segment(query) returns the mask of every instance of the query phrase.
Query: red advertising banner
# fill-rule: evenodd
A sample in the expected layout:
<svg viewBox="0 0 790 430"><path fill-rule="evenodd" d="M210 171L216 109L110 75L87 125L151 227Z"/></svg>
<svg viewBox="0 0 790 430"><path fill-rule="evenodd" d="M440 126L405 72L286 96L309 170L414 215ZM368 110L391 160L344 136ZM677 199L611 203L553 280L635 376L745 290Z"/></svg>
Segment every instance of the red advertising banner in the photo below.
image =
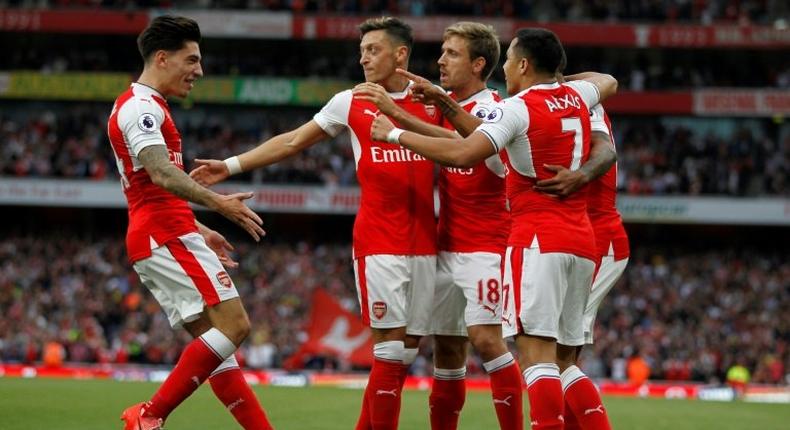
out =
<svg viewBox="0 0 790 430"><path fill-rule="evenodd" d="M732 115L755 116L785 116L790 115L790 91L784 90L771 91L759 90L725 89L711 89L707 90L699 90L694 93L693 113L697 115Z"/></svg>
<svg viewBox="0 0 790 430"><path fill-rule="evenodd" d="M523 27L544 27L556 32L566 46L659 47L684 48L732 48L787 49L790 45L790 30L766 26L645 24L536 22L494 17L477 17L476 20L493 26L504 41L513 37L517 29ZM289 12L257 12L226 10L174 10L169 12L195 17L205 28L204 34L208 37L276 39L331 39L356 40L359 36L357 27L366 17L294 15ZM102 10L84 11L62 10L0 9L0 31L68 32L102 34L138 34L161 10L133 12ZM440 42L445 28L462 18L450 16L404 17L414 29L415 40Z"/></svg>
<svg viewBox="0 0 790 430"><path fill-rule="evenodd" d="M101 34L137 34L145 28L149 21L149 12L145 11L135 12L124 12L104 10L82 11L73 11L69 10L61 11L26 9L2 9L0 13L0 31L54 32Z"/></svg>
<svg viewBox="0 0 790 430"><path fill-rule="evenodd" d="M293 356L288 359L284 366L292 368L299 368L303 366L303 358L312 355L323 355L336 356L348 361L355 366L372 366L373 360L373 343L370 331L362 322L360 317L342 308L333 297L321 289L317 289L314 293L312 299L312 308L307 330L308 339Z"/></svg>

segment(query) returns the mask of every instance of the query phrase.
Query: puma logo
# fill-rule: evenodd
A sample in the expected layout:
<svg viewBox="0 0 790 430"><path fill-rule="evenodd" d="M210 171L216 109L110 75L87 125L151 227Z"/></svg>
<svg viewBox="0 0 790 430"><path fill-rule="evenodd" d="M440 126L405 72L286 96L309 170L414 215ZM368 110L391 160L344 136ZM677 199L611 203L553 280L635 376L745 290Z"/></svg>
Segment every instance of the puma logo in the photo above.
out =
<svg viewBox="0 0 790 430"><path fill-rule="evenodd" d="M374 112L368 109L364 109L363 113L367 115L371 115L374 118L378 117L379 111Z"/></svg>
<svg viewBox="0 0 790 430"><path fill-rule="evenodd" d="M600 404L595 408L587 409L584 411L584 415L587 415L598 412L598 413L605 414L604 408L602 404Z"/></svg>
<svg viewBox="0 0 790 430"><path fill-rule="evenodd" d="M511 406L510 401L511 397L512 399L512 394L511 396L507 396L506 398L500 400L495 398L493 400L494 404L503 404L507 406Z"/></svg>
<svg viewBox="0 0 790 430"><path fill-rule="evenodd" d="M484 304L482 305L483 309L484 309L491 312L493 316L496 316L497 314L496 309L497 311L498 305L496 305L493 307Z"/></svg>
<svg viewBox="0 0 790 430"><path fill-rule="evenodd" d="M197 387L200 387L201 383L198 377L197 376L193 376L192 375L191 380Z"/></svg>
<svg viewBox="0 0 790 430"><path fill-rule="evenodd" d="M376 391L376 395L390 395L394 397L397 397L397 389L389 390L382 390L380 389Z"/></svg>
<svg viewBox="0 0 790 430"><path fill-rule="evenodd" d="M232 411L233 409L239 405L244 402L244 399L240 398L236 400L228 405L227 404L227 409L228 411Z"/></svg>

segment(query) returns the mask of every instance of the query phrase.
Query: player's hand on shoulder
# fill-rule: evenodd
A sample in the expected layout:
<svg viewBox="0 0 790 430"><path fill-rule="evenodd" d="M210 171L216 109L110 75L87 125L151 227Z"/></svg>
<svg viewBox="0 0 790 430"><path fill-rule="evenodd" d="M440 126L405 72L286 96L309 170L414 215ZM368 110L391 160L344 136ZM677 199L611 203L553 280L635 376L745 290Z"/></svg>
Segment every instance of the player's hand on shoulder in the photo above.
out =
<svg viewBox="0 0 790 430"><path fill-rule="evenodd" d="M378 115L374 120L371 126L371 138L375 141L380 141L385 142L390 131L395 128L393 123L384 115Z"/></svg>
<svg viewBox="0 0 790 430"><path fill-rule="evenodd" d="M357 85L351 90L354 98L371 102L385 115L393 115L397 108L394 102L384 87L378 84L370 82L366 82Z"/></svg>
<svg viewBox="0 0 790 430"><path fill-rule="evenodd" d="M208 247L214 251L222 265L227 268L232 269L238 267L238 262L234 261L230 254L235 248L219 233L213 230L209 230L203 234L204 239Z"/></svg>
<svg viewBox="0 0 790 430"><path fill-rule="evenodd" d="M230 176L227 166L224 161L218 160L195 159L194 163L197 167L192 170L189 174L190 177L201 185L208 187L224 180Z"/></svg>
<svg viewBox="0 0 790 430"><path fill-rule="evenodd" d="M545 169L556 174L551 178L538 181L533 188L540 192L558 197L567 197L579 189L586 184L584 174L578 170L572 171L563 166L555 165L543 165Z"/></svg>
<svg viewBox="0 0 790 430"><path fill-rule="evenodd" d="M245 205L244 201L253 197L253 192L244 192L227 195L218 195L213 208L215 210L247 231L257 243L266 233L262 228L263 221L258 215Z"/></svg>

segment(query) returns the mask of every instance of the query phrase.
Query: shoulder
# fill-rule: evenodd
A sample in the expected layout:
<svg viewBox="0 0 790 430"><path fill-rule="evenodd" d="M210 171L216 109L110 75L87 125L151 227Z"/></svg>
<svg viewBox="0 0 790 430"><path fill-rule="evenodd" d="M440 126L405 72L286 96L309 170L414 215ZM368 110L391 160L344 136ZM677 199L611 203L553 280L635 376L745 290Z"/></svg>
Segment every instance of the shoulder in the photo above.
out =
<svg viewBox="0 0 790 430"><path fill-rule="evenodd" d="M141 96L133 95L126 100L118 109L118 123L123 129L127 126L135 125L140 128L143 132L151 132L159 129L165 119L165 113L163 109L157 101L148 96Z"/></svg>

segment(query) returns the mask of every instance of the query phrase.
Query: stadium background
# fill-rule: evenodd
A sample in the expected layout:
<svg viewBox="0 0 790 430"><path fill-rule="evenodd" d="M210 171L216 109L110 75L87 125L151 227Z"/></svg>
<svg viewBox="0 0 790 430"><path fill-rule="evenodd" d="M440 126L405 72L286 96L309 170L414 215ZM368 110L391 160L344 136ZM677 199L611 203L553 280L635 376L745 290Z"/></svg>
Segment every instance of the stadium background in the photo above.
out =
<svg viewBox="0 0 790 430"><path fill-rule="evenodd" d="M790 402L790 318L790 262L787 237L790 224L790 123L790 32L787 28L788 6L783 1L520 1L516 2L380 1L11 1L0 1L0 6L0 183L0 376L60 375L156 380L176 359L188 335L171 330L152 296L142 287L126 261L123 239L126 225L125 205L105 128L112 101L142 69L134 38L154 15L176 12L197 18L203 31L204 76L188 100L170 102L183 137L185 165L195 158L226 158L309 119L331 95L360 81L356 25L363 19L383 12L404 17L414 28L417 41L409 69L435 80L442 29L461 18L491 23L506 43L521 26L540 25L554 30L566 45L569 72L595 70L613 74L620 81L620 93L604 104L612 117L619 158L619 205L630 236L632 257L627 271L600 309L595 346L587 351L583 367L610 394L735 399L735 392L726 388L727 372L737 364L749 370L750 382L742 395L745 400ZM325 292L343 310L358 315L351 262L350 233L358 198L351 147L345 134L275 166L243 175L218 190L254 190L253 208L264 217L268 237L257 246L235 226L204 210L197 218L230 238L242 267L231 272L252 319L254 330L241 355L252 375L269 384L319 384L364 368L364 359L311 342L311 310L316 291ZM411 371L417 388L431 372L429 344ZM629 382L629 370L644 364L651 371L648 384ZM502 71L497 68L490 85L504 90ZM319 351L292 358L305 343ZM364 377L364 371L335 383L342 384ZM468 366L481 375L479 362L473 356Z"/></svg>

